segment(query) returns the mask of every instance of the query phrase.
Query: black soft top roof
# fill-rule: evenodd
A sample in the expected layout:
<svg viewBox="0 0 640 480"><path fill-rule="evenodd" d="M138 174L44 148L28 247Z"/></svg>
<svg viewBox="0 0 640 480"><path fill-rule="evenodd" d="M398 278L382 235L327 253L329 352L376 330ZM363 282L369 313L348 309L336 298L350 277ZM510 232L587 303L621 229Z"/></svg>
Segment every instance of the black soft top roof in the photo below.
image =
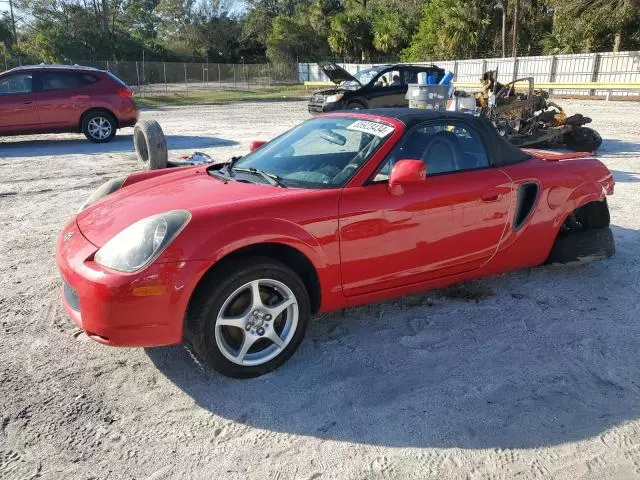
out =
<svg viewBox="0 0 640 480"><path fill-rule="evenodd" d="M504 137L500 136L491 122L483 117L477 117L471 114L456 112L427 110L404 108L380 108L371 109L361 112L371 115L396 119L405 124L408 130L420 123L432 120L450 119L469 124L480 134L487 148L491 163L495 166L503 166L521 162L530 159L530 155L509 143Z"/></svg>

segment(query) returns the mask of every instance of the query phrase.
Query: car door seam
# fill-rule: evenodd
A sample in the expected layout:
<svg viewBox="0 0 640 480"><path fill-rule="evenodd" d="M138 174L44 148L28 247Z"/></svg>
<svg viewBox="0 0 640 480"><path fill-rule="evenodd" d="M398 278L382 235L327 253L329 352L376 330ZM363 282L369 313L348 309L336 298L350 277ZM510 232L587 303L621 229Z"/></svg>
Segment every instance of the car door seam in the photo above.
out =
<svg viewBox="0 0 640 480"><path fill-rule="evenodd" d="M512 200L513 194L514 182L512 177L508 173L502 169L496 169L505 175L509 180L509 200L507 218L503 228L503 231L499 240L493 253L488 260L479 267L479 269L491 262L497 254L504 239L509 226L511 217L512 217L513 199Z"/></svg>

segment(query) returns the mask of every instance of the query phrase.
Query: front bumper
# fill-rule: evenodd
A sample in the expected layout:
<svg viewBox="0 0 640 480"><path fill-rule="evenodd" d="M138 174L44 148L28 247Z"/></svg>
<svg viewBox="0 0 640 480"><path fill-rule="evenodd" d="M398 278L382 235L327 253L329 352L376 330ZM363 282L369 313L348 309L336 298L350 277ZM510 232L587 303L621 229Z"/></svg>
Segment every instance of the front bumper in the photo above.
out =
<svg viewBox="0 0 640 480"><path fill-rule="evenodd" d="M322 102L309 101L308 106L308 111L313 114L325 113L339 110L343 108L342 102L338 102L326 104Z"/></svg>
<svg viewBox="0 0 640 480"><path fill-rule="evenodd" d="M176 344L182 341L183 324L189 300L197 283L208 267L206 261L189 261L154 264L140 272L131 274L110 271L94 262L93 257L98 249L83 236L74 218L62 231L56 246L56 261L63 279L62 300L65 309L76 325L85 331L90 338L106 345L147 347Z"/></svg>

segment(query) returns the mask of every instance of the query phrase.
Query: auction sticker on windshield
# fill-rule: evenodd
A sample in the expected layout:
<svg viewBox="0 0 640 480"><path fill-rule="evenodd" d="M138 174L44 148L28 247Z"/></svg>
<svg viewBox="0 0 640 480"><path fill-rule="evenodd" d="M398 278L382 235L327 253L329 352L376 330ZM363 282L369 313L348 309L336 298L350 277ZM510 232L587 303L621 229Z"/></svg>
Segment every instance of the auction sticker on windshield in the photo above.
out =
<svg viewBox="0 0 640 480"><path fill-rule="evenodd" d="M394 129L394 127L380 123L362 120L359 120L346 127L349 130L354 130L374 135L382 138L390 134Z"/></svg>

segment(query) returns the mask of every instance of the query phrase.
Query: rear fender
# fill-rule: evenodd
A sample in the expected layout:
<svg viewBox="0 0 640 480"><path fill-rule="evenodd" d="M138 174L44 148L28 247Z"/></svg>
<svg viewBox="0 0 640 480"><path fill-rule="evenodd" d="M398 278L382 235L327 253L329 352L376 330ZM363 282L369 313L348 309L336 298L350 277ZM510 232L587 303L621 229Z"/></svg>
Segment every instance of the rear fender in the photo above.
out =
<svg viewBox="0 0 640 480"><path fill-rule="evenodd" d="M560 196L554 194L554 189L551 190L548 197L549 205L552 208L562 205L561 213L556 218L554 222L554 228L559 231L560 227L566 220L569 215L577 209L591 202L598 201L602 201L606 198L607 190L605 186L599 182L589 181L581 184L570 193L567 198L563 201Z"/></svg>

